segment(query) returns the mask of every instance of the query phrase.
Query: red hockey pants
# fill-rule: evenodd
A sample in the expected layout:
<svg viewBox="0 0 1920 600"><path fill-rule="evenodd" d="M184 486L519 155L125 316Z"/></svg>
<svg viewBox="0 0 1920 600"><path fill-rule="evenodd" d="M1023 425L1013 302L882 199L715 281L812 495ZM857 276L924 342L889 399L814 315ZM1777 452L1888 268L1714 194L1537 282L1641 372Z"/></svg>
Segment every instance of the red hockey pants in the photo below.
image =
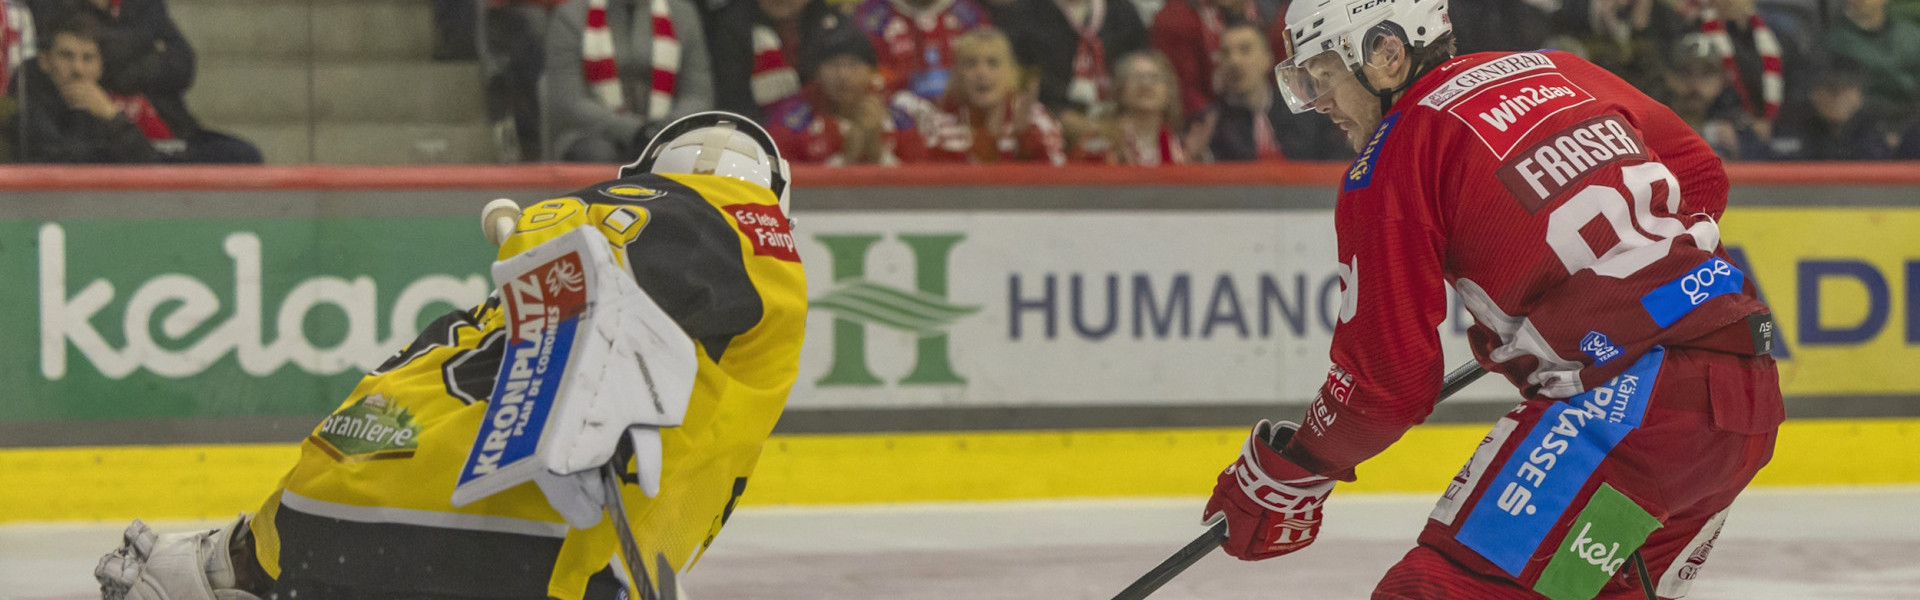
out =
<svg viewBox="0 0 1920 600"><path fill-rule="evenodd" d="M1770 458L1783 410L1773 359L1671 347L1661 357L1651 353L1624 376L1640 374L1638 381L1615 380L1600 398L1593 391L1567 400L1536 399L1523 402L1499 422L1439 503L1414 549L1389 571L1373 593L1376 599L1472 598L1479 599L1591 598L1644 599L1630 553L1637 547L1661 598L1682 598L1708 556L1733 500Z"/></svg>

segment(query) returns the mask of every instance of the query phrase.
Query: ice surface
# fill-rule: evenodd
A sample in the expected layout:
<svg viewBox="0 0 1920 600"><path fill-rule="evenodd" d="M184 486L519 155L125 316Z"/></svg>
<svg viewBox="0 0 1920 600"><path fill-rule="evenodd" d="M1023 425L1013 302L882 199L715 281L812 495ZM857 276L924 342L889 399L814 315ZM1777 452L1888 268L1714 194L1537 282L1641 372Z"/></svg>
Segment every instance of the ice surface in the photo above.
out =
<svg viewBox="0 0 1920 600"><path fill-rule="evenodd" d="M1106 599L1199 533L1200 498L827 508L742 508L684 583L693 599ZM1920 599L1920 486L1856 489L1754 490L1740 499L1690 599ZM1409 548L1432 503L1431 496L1334 496L1320 542L1303 552L1259 563L1241 563L1216 553L1155 594L1154 599L1222 599L1364 598L1378 577ZM115 546L124 523L103 524L24 524L0 526L0 600L98 598L90 573L100 554ZM171 522L156 524L162 532L211 527L214 523Z"/></svg>

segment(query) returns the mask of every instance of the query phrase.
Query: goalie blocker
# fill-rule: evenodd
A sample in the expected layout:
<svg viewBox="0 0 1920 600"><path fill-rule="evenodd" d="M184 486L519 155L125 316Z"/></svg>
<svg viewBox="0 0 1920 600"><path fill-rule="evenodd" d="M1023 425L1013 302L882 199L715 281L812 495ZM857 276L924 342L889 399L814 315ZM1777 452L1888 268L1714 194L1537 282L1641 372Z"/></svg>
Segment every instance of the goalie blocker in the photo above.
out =
<svg viewBox="0 0 1920 600"><path fill-rule="evenodd" d="M462 507L527 481L535 481L551 505L579 530L598 523L606 497L594 470L610 461L625 432L634 454L634 474L645 496L657 495L663 457L659 428L681 425L697 371L694 343L617 263L604 238L588 228L577 228L494 264L493 270L505 322L504 352L487 409L451 497L453 507ZM624 208L609 214L615 220L636 215Z"/></svg>

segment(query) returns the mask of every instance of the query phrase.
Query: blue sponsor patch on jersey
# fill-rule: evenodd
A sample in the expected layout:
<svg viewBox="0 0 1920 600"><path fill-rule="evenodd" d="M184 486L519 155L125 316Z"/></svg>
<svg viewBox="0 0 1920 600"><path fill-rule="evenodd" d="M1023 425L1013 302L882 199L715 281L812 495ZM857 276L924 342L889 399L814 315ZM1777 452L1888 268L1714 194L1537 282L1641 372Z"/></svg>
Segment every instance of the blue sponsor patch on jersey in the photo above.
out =
<svg viewBox="0 0 1920 600"><path fill-rule="evenodd" d="M1372 137L1351 166L1346 176L1342 191L1349 192L1369 186L1375 169L1375 163L1385 139L1401 116L1401 113L1393 113L1385 117L1377 127Z"/></svg>
<svg viewBox="0 0 1920 600"><path fill-rule="evenodd" d="M1596 366L1601 365L1620 355L1621 351L1607 336L1596 331L1590 331L1580 342L1580 350L1593 359Z"/></svg>
<svg viewBox="0 0 1920 600"><path fill-rule="evenodd" d="M1518 578L1549 533L1612 448L1641 423L1665 350L1656 346L1621 375L1601 386L1550 406L1522 442L1499 468L1499 474L1487 487L1455 538L1513 576Z"/></svg>
<svg viewBox="0 0 1920 600"><path fill-rule="evenodd" d="M493 393L470 453L460 473L457 485L463 485L480 477L532 457L536 451L568 365L579 320L578 315L561 320L539 339L521 341L506 348Z"/></svg>
<svg viewBox="0 0 1920 600"><path fill-rule="evenodd" d="M1659 327L1666 328L1709 299L1725 294L1741 292L1744 284L1744 273L1725 259L1713 257L1692 269L1687 273L1653 290L1642 297L1641 301L1646 311Z"/></svg>

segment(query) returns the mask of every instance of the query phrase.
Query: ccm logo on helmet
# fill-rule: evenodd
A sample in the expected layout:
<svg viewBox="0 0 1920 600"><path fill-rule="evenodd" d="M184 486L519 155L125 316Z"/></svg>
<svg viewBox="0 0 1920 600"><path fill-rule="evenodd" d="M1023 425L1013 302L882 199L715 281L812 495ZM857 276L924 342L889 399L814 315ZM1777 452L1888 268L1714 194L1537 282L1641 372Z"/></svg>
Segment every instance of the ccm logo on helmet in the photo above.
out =
<svg viewBox="0 0 1920 600"><path fill-rule="evenodd" d="M1390 3L1393 0L1371 0L1355 6L1350 9L1350 16L1357 15L1374 8L1380 6Z"/></svg>

